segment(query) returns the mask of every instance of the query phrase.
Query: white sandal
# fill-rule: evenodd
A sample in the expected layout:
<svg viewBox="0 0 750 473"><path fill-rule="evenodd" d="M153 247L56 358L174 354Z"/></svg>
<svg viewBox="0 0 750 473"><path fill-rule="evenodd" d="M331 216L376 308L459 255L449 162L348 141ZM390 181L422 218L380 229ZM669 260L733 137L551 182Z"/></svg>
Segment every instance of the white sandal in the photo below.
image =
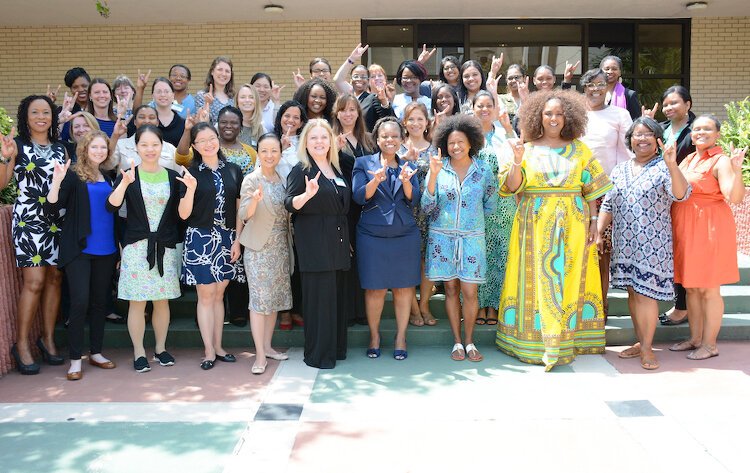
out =
<svg viewBox="0 0 750 473"><path fill-rule="evenodd" d="M470 361L474 362L478 362L483 360L483 356L472 342L471 344L466 345L465 349L466 351L466 355ZM478 355L473 357L468 354L473 351Z"/></svg>
<svg viewBox="0 0 750 473"><path fill-rule="evenodd" d="M463 345L460 343L456 343L453 347L451 353L451 358L455 361L462 361L464 360L466 356L466 352Z"/></svg>

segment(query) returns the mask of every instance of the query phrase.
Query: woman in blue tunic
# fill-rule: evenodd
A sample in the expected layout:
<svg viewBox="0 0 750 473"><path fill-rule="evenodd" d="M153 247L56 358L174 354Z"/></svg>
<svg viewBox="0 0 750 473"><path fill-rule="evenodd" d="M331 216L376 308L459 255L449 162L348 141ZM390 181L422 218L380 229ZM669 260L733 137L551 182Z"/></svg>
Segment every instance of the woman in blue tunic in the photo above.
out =
<svg viewBox="0 0 750 473"><path fill-rule="evenodd" d="M378 120L373 130L380 152L370 156L364 156L355 162L353 173L353 200L363 207L356 233L357 245L357 259L361 284L365 291L365 303L370 335L370 343L367 353L368 358L380 357L380 344L379 325L387 289L392 289L397 323L396 347L392 356L398 360L406 359L406 330L408 326L413 287L420 283L420 249L421 243L420 232L413 214L413 209L419 201L419 184L414 165L399 158L397 154L404 138L404 129L393 116Z"/></svg>

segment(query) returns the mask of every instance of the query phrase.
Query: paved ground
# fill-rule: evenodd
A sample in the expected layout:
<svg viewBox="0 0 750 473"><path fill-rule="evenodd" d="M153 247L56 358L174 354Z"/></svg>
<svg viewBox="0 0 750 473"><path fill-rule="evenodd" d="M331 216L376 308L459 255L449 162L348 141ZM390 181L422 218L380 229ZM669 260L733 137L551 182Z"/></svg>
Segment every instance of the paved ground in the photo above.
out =
<svg viewBox="0 0 750 473"><path fill-rule="evenodd" d="M251 376L252 353L242 351L236 364L220 363L208 373L200 370L197 350L175 350L176 366L164 368L155 365L150 373L136 374L127 350L108 353L121 366L108 372L84 364L84 379L78 382L65 381L66 367L43 367L42 375L27 377L12 373L0 380L0 472L187 472L288 472L299 473L378 472L399 473L469 471L646 472L697 471L704 473L749 471L745 450L750 414L746 404L750 398L750 342L721 342L721 356L704 362L692 362L663 348L658 354L663 367L657 372L642 371L637 360L619 360L616 353L624 347L610 347L606 355L579 357L574 364L545 373L541 367L526 365L484 346L485 362L453 362L448 356L448 348L414 347L406 361L395 362L387 349L379 360L368 360L358 348L334 370L320 371L304 366L299 348L290 349L290 361L270 363L264 376Z"/></svg>

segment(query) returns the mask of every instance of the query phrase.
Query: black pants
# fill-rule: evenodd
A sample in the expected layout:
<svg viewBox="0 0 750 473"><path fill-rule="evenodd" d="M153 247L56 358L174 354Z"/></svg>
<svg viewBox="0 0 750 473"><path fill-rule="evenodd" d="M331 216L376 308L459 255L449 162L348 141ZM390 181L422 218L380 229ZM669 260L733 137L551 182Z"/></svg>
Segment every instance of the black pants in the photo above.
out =
<svg viewBox="0 0 750 473"><path fill-rule="evenodd" d="M364 296L364 292L360 283L356 255L351 258L351 266L350 270L345 272L344 284L340 289L344 294L345 304L344 313L348 322L353 322L359 319L366 319Z"/></svg>
<svg viewBox="0 0 750 473"><path fill-rule="evenodd" d="M304 346L304 361L309 366L324 369L334 368L337 360L342 360L346 358L347 344L347 324L343 291L339 290L344 283L346 271L328 271L324 272L301 272L302 296L302 308L305 319L304 328L305 341Z"/></svg>
<svg viewBox="0 0 750 473"><path fill-rule="evenodd" d="M675 308L678 310L687 310L686 297L686 291L682 285L678 283L674 283L675 301Z"/></svg>
<svg viewBox="0 0 750 473"><path fill-rule="evenodd" d="M63 268L67 277L70 299L70 306L68 334L70 360L77 360L81 358L83 349L84 327L87 315L90 314L89 332L90 354L101 353L104 333L105 317L107 313L107 301L111 294L112 279L117 259L117 252L111 255L101 256L81 254Z"/></svg>
<svg viewBox="0 0 750 473"><path fill-rule="evenodd" d="M292 306L290 310L291 313L299 314L304 317L302 310L302 294L301 277L299 267L299 260L295 246L293 246L294 258L295 263L293 272L291 276Z"/></svg>

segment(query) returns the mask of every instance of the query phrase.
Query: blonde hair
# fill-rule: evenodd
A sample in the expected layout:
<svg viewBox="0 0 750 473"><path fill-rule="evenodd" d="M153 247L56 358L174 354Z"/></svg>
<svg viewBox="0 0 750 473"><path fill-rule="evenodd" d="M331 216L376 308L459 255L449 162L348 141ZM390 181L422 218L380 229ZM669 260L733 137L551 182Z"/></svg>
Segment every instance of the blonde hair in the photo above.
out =
<svg viewBox="0 0 750 473"><path fill-rule="evenodd" d="M387 75L385 69L381 66L377 64L371 64L368 68L368 73L371 74L375 72L379 72L381 73L387 77Z"/></svg>
<svg viewBox="0 0 750 473"><path fill-rule="evenodd" d="M113 155L109 154L106 160L97 166L93 164L88 155L88 148L95 138L103 138L108 148L110 144L108 136L103 132L99 130L93 130L88 133L78 142L76 150L77 160L73 168L78 177L83 181L89 183L94 183L98 181L98 177L100 173L100 169L111 169L112 167L110 163Z"/></svg>
<svg viewBox="0 0 750 473"><path fill-rule="evenodd" d="M76 118L81 117L83 118L91 129L91 131L99 131L100 127L98 122L94 116L90 113L86 111L81 110L81 111L74 113L71 117L69 121L71 130L70 131L69 141L74 143L74 139L72 129L73 122Z"/></svg>
<svg viewBox="0 0 750 473"><path fill-rule="evenodd" d="M257 90L254 85L245 82L238 90L234 97L235 106L241 111L238 99L241 88L247 88L250 90L255 102L254 110L250 118L250 133L256 140L266 132L263 126L263 122L261 101ZM244 121L244 111L243 114L242 118Z"/></svg>
<svg viewBox="0 0 750 473"><path fill-rule="evenodd" d="M307 150L307 138L313 128L320 127L325 129L329 136L330 143L330 147L328 152L327 159L332 166L341 174L341 169L339 163L338 151L333 131L327 120L318 118L309 120L302 131L299 141L298 150L298 159L305 170L309 170L311 167L310 157Z"/></svg>

